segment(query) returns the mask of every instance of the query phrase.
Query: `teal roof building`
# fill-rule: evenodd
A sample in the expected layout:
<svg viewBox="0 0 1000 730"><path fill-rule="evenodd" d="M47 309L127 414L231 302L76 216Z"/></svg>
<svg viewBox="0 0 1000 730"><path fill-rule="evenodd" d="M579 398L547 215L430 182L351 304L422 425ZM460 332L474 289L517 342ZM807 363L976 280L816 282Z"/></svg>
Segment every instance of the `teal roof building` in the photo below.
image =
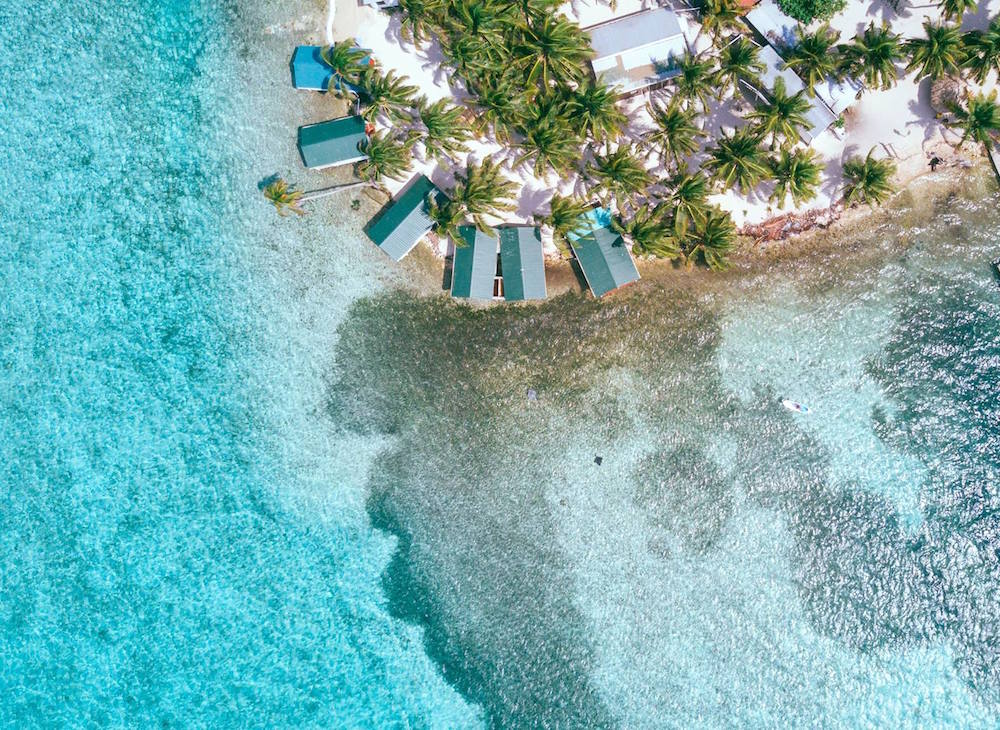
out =
<svg viewBox="0 0 1000 730"><path fill-rule="evenodd" d="M367 155L361 151L363 144L367 142L365 121L359 116L354 115L300 127L298 131L298 145L305 168L320 169L355 162L366 159Z"/></svg>
<svg viewBox="0 0 1000 730"><path fill-rule="evenodd" d="M457 243L454 254L451 292L453 297L489 301L500 295L497 272L498 266L498 242L496 230L485 233L473 226L461 226L458 231L462 240Z"/></svg>
<svg viewBox="0 0 1000 730"><path fill-rule="evenodd" d="M539 229L528 226L513 226L499 229L501 272L503 279L503 294L506 301L543 300L547 295L543 252Z"/></svg>
<svg viewBox="0 0 1000 730"><path fill-rule="evenodd" d="M360 91L356 85L334 78L333 68L329 66L323 58L323 47L302 45L295 48L290 63L292 78L292 83L295 88L325 92L329 89L331 81L334 81L335 87L356 93ZM361 67L373 65L374 61L367 50L354 46L356 50L364 51L367 55L358 63Z"/></svg>
<svg viewBox="0 0 1000 730"><path fill-rule="evenodd" d="M443 195L438 189L426 176L419 174L414 177L400 192L366 227L366 233L370 239L395 261L399 261L407 255L433 226L428 210L428 197L433 194L443 199Z"/></svg>
<svg viewBox="0 0 1000 730"><path fill-rule="evenodd" d="M610 211L602 208L596 208L581 217L579 228L568 236L570 245L588 284L595 297L601 297L640 278L630 252L621 235L612 228Z"/></svg>

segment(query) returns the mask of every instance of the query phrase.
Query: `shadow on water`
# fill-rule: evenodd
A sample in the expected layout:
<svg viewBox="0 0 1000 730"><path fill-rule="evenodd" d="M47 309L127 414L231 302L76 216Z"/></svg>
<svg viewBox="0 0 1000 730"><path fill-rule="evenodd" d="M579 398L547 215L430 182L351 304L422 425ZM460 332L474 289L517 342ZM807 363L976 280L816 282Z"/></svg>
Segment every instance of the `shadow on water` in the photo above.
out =
<svg viewBox="0 0 1000 730"><path fill-rule="evenodd" d="M524 394L529 387L575 419L572 428L592 423L606 441L628 439L637 421L652 425L651 442L629 478L638 520L673 535L695 556L713 548L734 510L734 493L782 514L792 535L796 581L807 615L816 629L859 651L898 649L940 639L951 642L959 669L972 686L988 694L997 692L1000 637L999 579L997 571L1000 501L996 495L999 423L988 380L973 388L977 377L997 378L997 310L985 308L971 316L959 283L952 302L928 302L917 295L926 282L916 281L884 350L869 369L903 411L898 414L872 413L873 429L886 443L924 458L969 424L961 409L973 408L979 426L934 474L939 487L927 491L926 524L914 535L901 529L894 504L855 485L831 485L829 456L766 391L744 404L727 392L715 359L720 327L713 299L659 290L650 282L600 303L571 293L538 307L471 309L437 298L418 299L398 292L356 302L340 328L330 409L336 421L350 428L393 434L396 442L377 462L370 477L368 511L375 526L399 536L399 548L383 578L393 613L424 627L427 649L455 688L484 707L494 726L608 726L612 715L590 683L594 644L574 603L573 575L558 544L557 521L544 491L560 478L560 435L541 410L529 411ZM633 414L594 396L611 371L628 370L641 394ZM940 343L976 351L977 362L959 367L962 382L946 388L941 375L957 364L941 360ZM726 473L709 458L712 442L723 432L735 446L735 465ZM830 268L815 276L816 288L833 287ZM677 433L678 422L693 424L697 437ZM959 414L930 428L936 413ZM969 461L969 447L990 458Z"/></svg>

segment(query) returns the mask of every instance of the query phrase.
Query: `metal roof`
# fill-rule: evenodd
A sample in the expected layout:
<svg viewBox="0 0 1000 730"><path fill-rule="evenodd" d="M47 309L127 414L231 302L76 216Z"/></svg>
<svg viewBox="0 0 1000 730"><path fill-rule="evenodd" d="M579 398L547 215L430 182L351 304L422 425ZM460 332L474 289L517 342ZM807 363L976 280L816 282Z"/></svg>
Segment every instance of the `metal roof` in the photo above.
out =
<svg viewBox="0 0 1000 730"><path fill-rule="evenodd" d="M504 298L509 301L545 299L547 295L546 287L544 261L539 229L528 226L516 226L499 229L501 266L503 279Z"/></svg>
<svg viewBox="0 0 1000 730"><path fill-rule="evenodd" d="M609 210L597 208L590 211L582 218L580 231L569 234L570 245L589 285L595 297L601 297L610 292L640 278L628 248L623 239L611 226L611 216Z"/></svg>
<svg viewBox="0 0 1000 730"><path fill-rule="evenodd" d="M785 66L784 62L774 49L769 46L765 46L760 49L759 58L765 66L765 70L759 77L766 90L773 91L778 78L784 79L786 89L787 94L795 94L805 89L805 84L795 72ZM802 130L801 134L804 141L809 144L835 121L836 116L819 96L807 98L810 104L810 108L805 116L810 125L809 129Z"/></svg>
<svg viewBox="0 0 1000 730"><path fill-rule="evenodd" d="M292 82L294 87L300 89L326 91L333 73L331 67L326 64L321 55L322 47L318 46L297 46L294 51L291 60Z"/></svg>
<svg viewBox="0 0 1000 730"><path fill-rule="evenodd" d="M619 18L585 29L591 40L591 45L597 58L612 56L681 35L681 29L677 17L670 9L658 8L639 12Z"/></svg>
<svg viewBox="0 0 1000 730"><path fill-rule="evenodd" d="M307 168L319 168L352 162L366 158L366 154L358 147L367 139L364 120L359 116L349 116L301 127L298 131L298 146L304 163Z"/></svg>
<svg viewBox="0 0 1000 730"><path fill-rule="evenodd" d="M405 186L398 197L390 202L367 226L366 232L370 239L392 258L397 261L401 260L434 225L428 214L427 199L430 194L436 194L440 198L444 196L425 175L418 174Z"/></svg>
<svg viewBox="0 0 1000 730"><path fill-rule="evenodd" d="M784 13L773 0L761 0L763 1L745 15L745 20L771 44L786 47L794 46L797 41L798 22Z"/></svg>
<svg viewBox="0 0 1000 730"><path fill-rule="evenodd" d="M622 17L587 29L595 55L591 62L595 75L610 86L617 86L626 92L638 90L678 74L677 62L683 55L687 47L680 20L676 14L665 8L657 8Z"/></svg>
<svg viewBox="0 0 1000 730"><path fill-rule="evenodd" d="M497 248L498 242L495 229L488 233L479 230L473 226L461 226L458 231L463 241L457 241L453 261L452 288L451 292L453 297L483 300L493 300L494 284L497 273Z"/></svg>

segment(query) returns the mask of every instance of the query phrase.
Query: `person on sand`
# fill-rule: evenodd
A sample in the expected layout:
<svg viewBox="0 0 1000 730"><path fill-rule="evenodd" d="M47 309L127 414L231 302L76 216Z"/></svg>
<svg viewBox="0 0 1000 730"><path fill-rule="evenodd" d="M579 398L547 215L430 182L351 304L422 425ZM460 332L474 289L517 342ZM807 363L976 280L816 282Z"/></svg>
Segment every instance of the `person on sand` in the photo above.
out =
<svg viewBox="0 0 1000 730"><path fill-rule="evenodd" d="M935 172L937 167L941 162L940 158L935 155L930 158L929 164L932 172Z"/></svg>

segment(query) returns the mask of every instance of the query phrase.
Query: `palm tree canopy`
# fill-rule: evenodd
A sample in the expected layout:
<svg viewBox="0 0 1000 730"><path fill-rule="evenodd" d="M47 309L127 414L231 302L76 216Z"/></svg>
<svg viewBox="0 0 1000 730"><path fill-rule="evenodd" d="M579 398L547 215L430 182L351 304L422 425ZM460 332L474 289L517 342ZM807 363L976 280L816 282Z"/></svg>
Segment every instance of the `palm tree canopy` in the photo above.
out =
<svg viewBox="0 0 1000 730"><path fill-rule="evenodd" d="M786 197L790 194L795 205L799 205L816 197L823 167L814 151L801 149L790 151L784 148L776 158L772 158L771 166L776 188L770 199L784 205Z"/></svg>
<svg viewBox="0 0 1000 730"><path fill-rule="evenodd" d="M657 128L647 134L645 138L648 143L658 149L664 161L671 161L676 165L680 165L684 159L695 153L699 147L699 140L707 135L697 125L696 120L698 116L695 110L683 108L680 103L673 101L664 106L655 101L646 106L648 111Z"/></svg>
<svg viewBox="0 0 1000 730"><path fill-rule="evenodd" d="M527 82L531 84L539 83L543 88L547 88L551 81L581 80L587 73L584 64L593 54L588 37L580 30L578 26L562 16L551 14L522 27L523 38L514 47L512 65L525 71Z"/></svg>
<svg viewBox="0 0 1000 730"><path fill-rule="evenodd" d="M770 174L766 156L760 146L762 138L756 130L746 127L729 134L723 134L718 138L715 146L709 149L709 158L706 163L715 181L722 184L723 188L737 186L744 192L748 192Z"/></svg>
<svg viewBox="0 0 1000 730"><path fill-rule="evenodd" d="M963 46L966 51L963 64L969 69L977 83L984 84L991 70L1000 71L1000 16L992 20L985 31L970 31L963 36Z"/></svg>
<svg viewBox="0 0 1000 730"><path fill-rule="evenodd" d="M699 104L703 109L708 106L709 100L716 90L712 61L702 60L690 53L685 53L677 66L679 73L674 79L675 89L674 98L689 105Z"/></svg>
<svg viewBox="0 0 1000 730"><path fill-rule="evenodd" d="M736 227L729 213L714 207L708 211L704 218L696 223L690 239L691 245L685 255L689 265L700 261L714 271L723 270L728 267L727 256L735 244L737 234Z"/></svg>
<svg viewBox="0 0 1000 730"><path fill-rule="evenodd" d="M378 115L383 113L396 120L400 120L406 117L406 111L414 106L417 87L406 83L403 77L398 77L393 69L384 73L374 66L369 66L362 70L359 84L363 90L369 105L363 110L362 115L368 122L374 122Z"/></svg>
<svg viewBox="0 0 1000 730"><path fill-rule="evenodd" d="M709 209L707 198L709 190L707 180L703 174L699 172L694 174L682 176L673 181L673 189L670 200L674 207L674 219L675 229L683 234L687 232L692 225L704 218Z"/></svg>
<svg viewBox="0 0 1000 730"><path fill-rule="evenodd" d="M564 106L550 94L535 101L533 117L526 121L520 129L523 139L518 145L520 152L515 162L519 165L531 160L536 176L545 177L550 170L558 174L565 172L580 156L579 141L574 134L573 127L567 119Z"/></svg>
<svg viewBox="0 0 1000 730"><path fill-rule="evenodd" d="M464 212L471 216L479 230L487 231L489 227L482 216L514 210L514 206L511 200L516 194L517 188L515 183L503 175L499 167L488 157L478 165L468 164L465 172L456 175L457 183L450 196L453 202Z"/></svg>
<svg viewBox="0 0 1000 730"><path fill-rule="evenodd" d="M344 40L321 50L321 57L326 64L333 69L333 75L330 82L331 88L341 82L356 84L360 78L364 60L367 56L366 52L354 46L353 42Z"/></svg>
<svg viewBox="0 0 1000 730"><path fill-rule="evenodd" d="M538 224L552 228L554 242L564 254L568 253L568 236L579 229L581 225L581 218L591 207L573 197L565 197L555 193L550 202L549 212L545 214L536 214L535 219Z"/></svg>
<svg viewBox="0 0 1000 730"><path fill-rule="evenodd" d="M393 179L402 179L410 169L412 162L411 154L408 146L391 137L385 136L376 132L370 135L364 147L367 158L358 165L358 172L360 176L365 178L372 182L377 182L385 177Z"/></svg>
<svg viewBox="0 0 1000 730"><path fill-rule="evenodd" d="M977 7L977 0L941 0L940 6L944 19L948 21L956 21L960 23L965 12L975 12Z"/></svg>
<svg viewBox="0 0 1000 730"><path fill-rule="evenodd" d="M640 155L630 146L622 146L607 155L594 155L594 161L588 168L589 173L597 182L599 187L615 198L620 210L622 205L644 191L653 182L653 178L642 163Z"/></svg>
<svg viewBox="0 0 1000 730"><path fill-rule="evenodd" d="M759 60L759 48L746 38L742 37L729 44L721 51L719 59L719 67L715 77L723 84L727 85L735 92L740 81L757 85L759 76L765 69L765 64Z"/></svg>
<svg viewBox="0 0 1000 730"><path fill-rule="evenodd" d="M912 55L906 71L919 70L918 77L930 77L933 81L944 75L957 75L960 71L959 67L963 59L963 48L962 37L957 26L935 24L928 20L923 25L926 37L909 39L906 43L906 50Z"/></svg>
<svg viewBox="0 0 1000 730"><path fill-rule="evenodd" d="M865 202L872 206L885 202L892 193L892 179L896 171L896 164L890 159L873 159L874 147L865 158L855 157L846 161L843 166L845 182L844 203L849 206L859 202Z"/></svg>
<svg viewBox="0 0 1000 730"><path fill-rule="evenodd" d="M889 89L898 77L897 62L903 57L900 37L891 31L886 24L876 27L872 21L862 35L855 37L850 44L838 46L841 52L844 71L853 76L863 78L869 87Z"/></svg>
<svg viewBox="0 0 1000 730"><path fill-rule="evenodd" d="M840 74L839 61L835 50L840 34L826 23L812 32L803 32L800 28L799 41L787 53L785 59L787 66L795 71L805 82L808 95L814 97L816 85L823 82L828 78L838 78Z"/></svg>
<svg viewBox="0 0 1000 730"><path fill-rule="evenodd" d="M950 109L954 118L946 121L948 125L961 129L962 135L960 144L969 139L981 144L987 145L992 143L994 137L1000 130L1000 107L997 103L997 93L995 89L988 96L981 93L967 97L965 105L952 104Z"/></svg>
<svg viewBox="0 0 1000 730"><path fill-rule="evenodd" d="M290 211L302 216L306 212L299 206L303 193L282 179L277 179L268 184L263 191L265 198L273 204L279 215L286 216Z"/></svg>
<svg viewBox="0 0 1000 730"><path fill-rule="evenodd" d="M467 150L466 142L471 138L471 131L463 118L463 109L453 106L444 98L430 105L424 97L420 102L419 108L420 118L425 128L425 133L420 138L429 156L438 159L445 157L452 157Z"/></svg>
<svg viewBox="0 0 1000 730"><path fill-rule="evenodd" d="M403 17L401 23L401 33L404 39L417 44L422 43L430 26L435 24L435 20L444 14L444 0L399 0L400 7L403 12Z"/></svg>
<svg viewBox="0 0 1000 730"><path fill-rule="evenodd" d="M625 114L617 107L617 91L589 77L584 79L570 95L568 107L574 122L581 131L597 141L613 140L619 137L627 122Z"/></svg>
<svg viewBox="0 0 1000 730"><path fill-rule="evenodd" d="M772 136L772 148L777 147L777 140L780 135L788 145L794 144L800 140L800 130L809 128L810 124L806 117L811 107L803 89L792 96L787 93L784 79L779 77L776 81L768 102L748 114L747 118L754 122L754 126L761 137Z"/></svg>
<svg viewBox="0 0 1000 730"><path fill-rule="evenodd" d="M731 31L740 28L740 17L742 13L735 0L706 0L701 8L701 28L699 35L703 30L709 32L715 42L727 30Z"/></svg>
<svg viewBox="0 0 1000 730"><path fill-rule="evenodd" d="M612 223L615 229L631 240L633 253L650 255L660 258L674 259L681 255L680 243L674 235L674 230L665 220L662 209L658 206L654 208L646 207L639 210L629 219L616 218Z"/></svg>

